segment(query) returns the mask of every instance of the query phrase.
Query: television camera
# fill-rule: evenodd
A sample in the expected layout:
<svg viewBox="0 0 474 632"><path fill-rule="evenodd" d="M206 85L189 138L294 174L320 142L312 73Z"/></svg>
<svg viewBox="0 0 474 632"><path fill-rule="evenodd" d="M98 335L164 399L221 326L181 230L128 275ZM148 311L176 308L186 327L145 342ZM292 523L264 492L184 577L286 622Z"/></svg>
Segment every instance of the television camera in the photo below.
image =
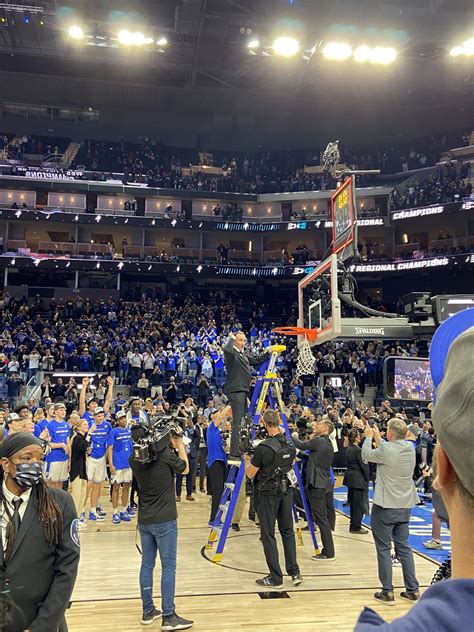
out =
<svg viewBox="0 0 474 632"><path fill-rule="evenodd" d="M138 463L145 464L155 461L163 450L170 445L171 438L182 436L182 429L180 424L176 417L172 416L163 416L153 415L146 424L143 423L139 426L142 431L142 435L133 445L132 459Z"/></svg>
<svg viewBox="0 0 474 632"><path fill-rule="evenodd" d="M239 440L239 449L242 454L251 454L254 452L254 448L262 441L269 436L265 427L260 425L255 426L253 419L250 415L247 415L242 418Z"/></svg>

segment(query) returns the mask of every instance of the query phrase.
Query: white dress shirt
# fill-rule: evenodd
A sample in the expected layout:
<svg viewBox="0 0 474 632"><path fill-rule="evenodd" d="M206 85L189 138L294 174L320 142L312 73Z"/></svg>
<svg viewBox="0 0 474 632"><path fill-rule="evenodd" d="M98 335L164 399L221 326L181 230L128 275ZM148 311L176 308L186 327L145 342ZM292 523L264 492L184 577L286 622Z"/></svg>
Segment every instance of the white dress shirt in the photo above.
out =
<svg viewBox="0 0 474 632"><path fill-rule="evenodd" d="M19 511L20 520L22 521L31 495L31 488L27 489L19 496L16 495L9 491L4 481L3 480L2 488L3 498L4 500L0 507L0 525L3 548L4 552L6 549L6 532L9 519L4 506L6 502L10 515L13 515L14 509L12 501L17 498L21 498L23 502L20 504Z"/></svg>

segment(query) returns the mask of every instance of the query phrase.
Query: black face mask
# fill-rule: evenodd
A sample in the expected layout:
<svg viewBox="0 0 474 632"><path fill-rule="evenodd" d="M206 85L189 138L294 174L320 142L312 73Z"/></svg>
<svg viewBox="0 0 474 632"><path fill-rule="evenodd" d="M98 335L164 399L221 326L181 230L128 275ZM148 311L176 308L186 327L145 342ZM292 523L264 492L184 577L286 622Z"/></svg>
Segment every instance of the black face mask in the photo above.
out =
<svg viewBox="0 0 474 632"><path fill-rule="evenodd" d="M11 477L19 487L26 489L31 488L39 483L42 476L42 463L21 463L16 465L16 474Z"/></svg>

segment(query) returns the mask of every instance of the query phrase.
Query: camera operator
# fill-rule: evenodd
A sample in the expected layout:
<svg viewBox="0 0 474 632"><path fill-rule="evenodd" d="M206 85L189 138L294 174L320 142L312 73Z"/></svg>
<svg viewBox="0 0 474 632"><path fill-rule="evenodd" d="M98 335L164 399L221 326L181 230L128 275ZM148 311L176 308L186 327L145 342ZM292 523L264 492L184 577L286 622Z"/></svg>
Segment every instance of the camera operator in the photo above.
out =
<svg viewBox="0 0 474 632"><path fill-rule="evenodd" d="M335 553L332 532L335 527L335 513L333 499L333 484L330 470L334 456L334 449L330 436L334 429L332 422L327 418L313 424L313 431L309 440L301 441L293 434L295 446L302 451L309 450L309 455L306 473L306 489L312 515L315 523L319 528L323 547L320 555L312 556L312 560L335 560Z"/></svg>
<svg viewBox="0 0 474 632"><path fill-rule="evenodd" d="M142 624L151 624L162 613L153 606L153 572L155 565L157 551L160 555L162 571L161 576L162 607L163 609L162 630L188 629L194 622L181 618L176 614L174 601L175 589L177 549L177 510L175 492L175 474L188 475L189 465L182 435L171 437L171 444L158 453L156 459L148 463L141 463L130 457L130 466L137 481L139 490L138 523L142 548L142 559L140 573L140 588L143 607ZM135 443L147 436L147 428L135 426L131 433Z"/></svg>
<svg viewBox="0 0 474 632"><path fill-rule="evenodd" d="M280 565L275 537L275 527L276 521L282 539L285 556L286 573L291 576L294 585L298 585L303 581L296 558L296 544L294 532L292 511L293 503L293 490L288 475L292 468L296 453L295 448L279 428L280 420L278 412L268 408L261 418L269 437L257 446L253 455L245 455L246 465L246 474L250 479L254 479L255 507L259 520L262 545L270 574L264 578L256 580L257 585L266 588L279 590L283 588L283 576Z"/></svg>

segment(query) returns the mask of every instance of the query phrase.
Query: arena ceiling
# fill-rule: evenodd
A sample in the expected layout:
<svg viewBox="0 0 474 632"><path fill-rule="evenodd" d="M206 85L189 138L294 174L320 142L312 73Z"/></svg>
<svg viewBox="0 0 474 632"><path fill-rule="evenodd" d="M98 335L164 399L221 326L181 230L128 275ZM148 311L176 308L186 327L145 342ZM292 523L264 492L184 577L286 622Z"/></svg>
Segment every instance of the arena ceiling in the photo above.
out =
<svg viewBox="0 0 474 632"><path fill-rule="evenodd" d="M471 0L128 0L75 0L38 2L19 0L14 4L36 6L43 11L24 22L24 14L3 12L0 5L0 76L3 100L76 106L83 106L85 98L98 108L119 102L138 111L151 105L181 111L199 112L211 109L225 114L236 109L244 116L246 110L267 110L269 97L291 106L295 103L323 112L330 109L349 116L352 109L363 101L370 109L389 105L391 112L412 110L429 112L437 109L440 103L454 112L465 109L474 98L474 74L472 59L453 59L447 54L453 45L473 35L474 5ZM306 51L332 39L347 39L361 43L369 38L381 44L394 46L400 52L396 63L387 68L325 61L318 53L289 60L265 55L250 55L246 45L253 36L270 43L279 33L291 34L298 38ZM112 39L118 28L129 25L157 39L166 38L167 45L132 50L117 46ZM78 21L90 35L86 43L73 41L67 34L68 26Z"/></svg>

